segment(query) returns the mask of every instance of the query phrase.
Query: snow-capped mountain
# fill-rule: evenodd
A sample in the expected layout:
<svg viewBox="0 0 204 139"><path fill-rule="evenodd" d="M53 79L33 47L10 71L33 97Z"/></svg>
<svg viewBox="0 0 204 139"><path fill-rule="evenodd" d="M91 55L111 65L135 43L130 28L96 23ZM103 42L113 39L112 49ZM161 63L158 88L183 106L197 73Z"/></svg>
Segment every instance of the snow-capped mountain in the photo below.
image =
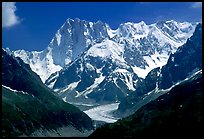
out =
<svg viewBox="0 0 204 139"><path fill-rule="evenodd" d="M196 27L195 31L191 37L187 40L185 44L178 48L176 52L173 54L171 54L166 65L161 68L156 68L149 72L145 79L141 80L142 81L137 84L136 90L124 99L121 102L119 106L118 112L123 115L126 116L136 111L145 102L153 99L164 92L171 90L173 87L187 80L199 72L203 73L202 72L202 24L198 24Z"/></svg>
<svg viewBox="0 0 204 139"><path fill-rule="evenodd" d="M177 48L186 42L187 38L189 38L192 34L195 28L195 25L187 22L179 23L175 21L171 20L172 21L160 21L154 24L148 25L146 25L143 21L139 23L127 23L120 25L117 35L113 38L116 42L125 44L125 49L124 53L125 61L127 61L132 67L135 73L140 77L145 78L149 71L157 67L161 67L166 64L167 61L170 54L175 52Z"/></svg>
<svg viewBox="0 0 204 139"><path fill-rule="evenodd" d="M132 65L135 73L144 78L151 69L155 67L164 65L168 58L170 52L174 52L176 48L182 45L192 34L194 30L195 25L187 22L181 23L174 21L161 21L151 25L146 25L143 21L139 23L127 23L121 24L117 30L113 30L106 24L99 21L95 23L82 20L76 18L75 20L71 19L67 19L65 23L62 26L57 32L46 49L40 52L33 51L31 52L20 50L15 51L14 54L17 57L21 57L25 63L29 64L34 72L36 72L41 78L43 82L53 73L60 70L78 57L84 52L91 48L90 53L92 56L95 49L90 47L94 46L97 48L102 49L98 46L105 44L101 41L105 39L108 40L104 43L117 43L118 49L109 49L106 51L99 51L103 53L110 53L105 55L113 56L112 53L116 54L116 59L120 59L122 55L126 61ZM103 54L97 52L95 55L99 54L100 57ZM162 51L165 47L167 50ZM117 57L120 52L121 56ZM143 75L141 71L144 71ZM156 51L153 49L157 49Z"/></svg>
<svg viewBox="0 0 204 139"><path fill-rule="evenodd" d="M34 52L29 52L22 50L18 50L13 53L17 57L21 57L25 63L29 64L34 72L36 72L41 78L43 82L53 73L60 70L66 65L68 64L75 59L90 46L97 42L99 42L104 38L108 37L107 31L106 29L106 25L100 21L99 21L95 23L89 22L76 18L75 20L69 19L67 19L65 23L62 26L57 32L46 49L40 52L32 51Z"/></svg>
<svg viewBox="0 0 204 139"><path fill-rule="evenodd" d="M95 23L77 19L68 19L57 32L46 49L40 52L25 52L24 50L20 50L13 52L16 57L20 57L31 66L32 70L37 73L45 84L57 91L62 98L66 101L81 101L94 102L119 101L123 98L128 95L129 92L134 91L140 78L145 78L149 71L157 67L160 67L166 64L170 54L175 52L179 46L183 45L189 37L193 34L196 24L186 22L180 23L172 20L170 21L160 21L154 24L146 25L145 22L133 23L129 22L120 25L118 29L112 30L109 25L106 24L99 21Z"/></svg>

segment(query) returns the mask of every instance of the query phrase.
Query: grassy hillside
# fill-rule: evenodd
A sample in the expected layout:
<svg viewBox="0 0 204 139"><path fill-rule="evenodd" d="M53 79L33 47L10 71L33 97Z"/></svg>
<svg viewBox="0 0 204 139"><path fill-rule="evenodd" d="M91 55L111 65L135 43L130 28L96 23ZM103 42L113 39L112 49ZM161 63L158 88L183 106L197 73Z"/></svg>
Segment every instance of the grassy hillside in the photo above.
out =
<svg viewBox="0 0 204 139"><path fill-rule="evenodd" d="M60 98L56 97L52 91L42 83L38 75L37 75L30 69L29 65L25 64L21 59L17 59L9 55L2 49L2 84L11 88L19 91L17 92L13 91L2 86L2 123L3 121L2 132L3 136L17 136L23 134L29 135L32 132L40 128L45 129L56 129L63 126L72 126L81 131L86 130L93 130L92 120L84 113L74 106L63 101ZM22 93L21 91L28 93L27 95Z"/></svg>

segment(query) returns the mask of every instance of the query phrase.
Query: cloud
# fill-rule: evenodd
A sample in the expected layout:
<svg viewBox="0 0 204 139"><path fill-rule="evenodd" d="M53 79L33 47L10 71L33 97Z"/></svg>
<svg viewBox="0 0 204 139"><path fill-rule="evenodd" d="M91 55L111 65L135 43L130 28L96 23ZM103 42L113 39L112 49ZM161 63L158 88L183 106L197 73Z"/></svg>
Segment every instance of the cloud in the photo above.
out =
<svg viewBox="0 0 204 139"><path fill-rule="evenodd" d="M194 2L191 7L194 8L202 8L202 2Z"/></svg>
<svg viewBox="0 0 204 139"><path fill-rule="evenodd" d="M15 13L16 9L15 2L2 2L2 27L10 27L15 25L21 22L20 21L20 20L18 16L17 17Z"/></svg>

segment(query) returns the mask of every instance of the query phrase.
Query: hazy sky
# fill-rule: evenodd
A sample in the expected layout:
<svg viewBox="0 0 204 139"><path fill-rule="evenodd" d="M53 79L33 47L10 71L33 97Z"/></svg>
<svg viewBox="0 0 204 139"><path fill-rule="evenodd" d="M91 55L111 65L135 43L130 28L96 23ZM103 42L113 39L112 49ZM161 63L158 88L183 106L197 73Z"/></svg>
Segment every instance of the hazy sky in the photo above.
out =
<svg viewBox="0 0 204 139"><path fill-rule="evenodd" d="M202 22L202 2L15 2L8 2L6 3L2 3L2 34L3 48L8 47L12 50L23 49L31 51L31 50L35 50L40 51L46 48L49 43L56 32L61 26L67 18L81 18L79 19L95 22L99 20L108 24L109 24L112 29L117 29L120 24L126 22L138 22L143 21L147 24L154 23L159 20L173 20L177 21Z"/></svg>

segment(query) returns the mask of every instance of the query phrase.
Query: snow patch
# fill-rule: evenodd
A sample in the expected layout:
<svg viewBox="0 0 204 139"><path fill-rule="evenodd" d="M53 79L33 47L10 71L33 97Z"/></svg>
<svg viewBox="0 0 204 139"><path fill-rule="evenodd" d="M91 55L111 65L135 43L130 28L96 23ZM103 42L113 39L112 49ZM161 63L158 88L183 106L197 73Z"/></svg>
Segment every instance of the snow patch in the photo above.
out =
<svg viewBox="0 0 204 139"><path fill-rule="evenodd" d="M68 102L66 100L66 96L61 99L65 102Z"/></svg>
<svg viewBox="0 0 204 139"><path fill-rule="evenodd" d="M66 92L68 90L72 90L76 88L78 84L81 80L77 82L74 82L70 84L66 87L65 87L61 90L60 91L59 95L60 94Z"/></svg>
<svg viewBox="0 0 204 139"><path fill-rule="evenodd" d="M44 84L47 79L48 79L51 74L61 70L62 68L62 67L53 63L53 59L50 52L44 57L43 56L43 51L39 52L35 51L31 52L29 52L22 50L16 50L18 51L14 51L13 53L15 57L20 57L25 63L30 65L32 71L38 74ZM50 47L49 49L51 49Z"/></svg>
<svg viewBox="0 0 204 139"><path fill-rule="evenodd" d="M125 69L117 69L113 72L119 72L123 73L127 73L130 72Z"/></svg>
<svg viewBox="0 0 204 139"><path fill-rule="evenodd" d="M59 31L60 30L58 30L55 36L56 36L57 42L58 47L59 46L61 41L61 35Z"/></svg>
<svg viewBox="0 0 204 139"><path fill-rule="evenodd" d="M88 50L86 55L89 55L94 57L109 58L107 59L117 60L123 62L125 62L124 57L123 59L124 47L120 45L119 45L115 42L105 39L102 43L96 44L93 46Z"/></svg>
<svg viewBox="0 0 204 139"><path fill-rule="evenodd" d="M118 72L122 74L123 74L123 75L125 78L125 83L127 86L129 90L135 91L135 89L133 85L133 78L132 80L133 76L130 72L125 69L117 69L112 73ZM114 79L114 83L115 83L117 87L118 85L116 83L116 79Z"/></svg>
<svg viewBox="0 0 204 139"><path fill-rule="evenodd" d="M96 69L96 72L99 74L103 74L101 72L103 68L103 67L99 69Z"/></svg>
<svg viewBox="0 0 204 139"><path fill-rule="evenodd" d="M94 66L93 67L90 63L86 63L86 67L91 71L95 69Z"/></svg>
<svg viewBox="0 0 204 139"><path fill-rule="evenodd" d="M87 106L91 107L92 106L96 106L93 104L89 104L81 102L77 103L76 102L72 103L74 102L69 102L70 104L77 105Z"/></svg>
<svg viewBox="0 0 204 139"><path fill-rule="evenodd" d="M49 79L49 81L54 79L54 81L50 83L49 83L48 87L52 89L53 89L53 87L56 81L57 81L57 77L59 77L59 73L57 71L57 75L56 75Z"/></svg>
<svg viewBox="0 0 204 139"><path fill-rule="evenodd" d="M154 52L156 53L150 56L143 56L144 60L147 62L148 66L145 66L145 69L134 66L132 66L132 68L134 72L134 73L138 75L138 77L140 77L144 79L145 79L145 78L150 71L155 68L160 67L160 68L165 65L167 64L169 56L167 53L168 52L164 52L160 54L158 52Z"/></svg>
<svg viewBox="0 0 204 139"><path fill-rule="evenodd" d="M31 95L33 97L35 96L23 91L18 91L4 85L1 86L13 92L17 93L21 93L25 95Z"/></svg>
<svg viewBox="0 0 204 139"><path fill-rule="evenodd" d="M95 80L93 84L87 88L85 88L87 89L77 94L75 97L80 97L78 96L84 95L86 99L87 97L88 99L87 95L92 92L94 88L96 88L105 78L106 77L101 75L99 78L95 78Z"/></svg>
<svg viewBox="0 0 204 139"><path fill-rule="evenodd" d="M112 38L116 35L117 31L118 30L113 30L109 28L108 27L107 32L110 37L111 38Z"/></svg>
<svg viewBox="0 0 204 139"><path fill-rule="evenodd" d="M132 67L132 68L134 72L134 73L138 75L138 77L140 77L144 79L146 79L144 78L148 75L147 74L152 70L146 66L146 68L145 69L141 68L134 66L136 67Z"/></svg>

